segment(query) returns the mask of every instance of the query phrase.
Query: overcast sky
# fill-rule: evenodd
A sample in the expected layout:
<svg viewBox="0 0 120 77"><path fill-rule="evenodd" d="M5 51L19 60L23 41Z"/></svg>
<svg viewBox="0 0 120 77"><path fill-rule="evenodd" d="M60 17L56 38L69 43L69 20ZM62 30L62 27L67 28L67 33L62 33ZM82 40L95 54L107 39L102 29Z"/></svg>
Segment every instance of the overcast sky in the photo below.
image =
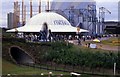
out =
<svg viewBox="0 0 120 77"><path fill-rule="evenodd" d="M97 12L99 7L104 7L110 11L111 11L111 14L106 13L105 18L106 21L117 21L118 19L118 4L119 0L112 0L114 1L108 0L95 0L96 2L96 4ZM16 0L0 0L0 27L8 27L6 26L7 24L7 13L9 12L13 12L13 2ZM35 5L34 6L35 2L37 1L39 0L32 0L35 1L33 2L34 7L33 8L35 9L33 10L37 10L39 8L35 8L35 7L39 5ZM30 3L28 1L30 0L24 0L26 5ZM20 2L23 0L18 0ZM46 0L41 0L44 1ZM87 1L89 0L85 0Z"/></svg>

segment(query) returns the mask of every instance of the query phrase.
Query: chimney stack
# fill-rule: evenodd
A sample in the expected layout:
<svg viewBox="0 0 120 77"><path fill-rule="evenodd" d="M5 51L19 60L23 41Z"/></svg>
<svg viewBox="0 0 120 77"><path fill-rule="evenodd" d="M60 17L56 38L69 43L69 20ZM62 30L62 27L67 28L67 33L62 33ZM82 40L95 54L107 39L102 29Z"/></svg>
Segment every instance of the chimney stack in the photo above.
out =
<svg viewBox="0 0 120 77"><path fill-rule="evenodd" d="M32 16L32 0L30 0L30 19Z"/></svg>
<svg viewBox="0 0 120 77"><path fill-rule="evenodd" d="M23 19L25 17L23 16L24 4L24 0L22 0L22 27L24 23Z"/></svg>
<svg viewBox="0 0 120 77"><path fill-rule="evenodd" d="M15 28L18 27L20 16L20 5L19 5L17 0L15 0L14 5L14 23L13 27Z"/></svg>
<svg viewBox="0 0 120 77"><path fill-rule="evenodd" d="M23 25L25 25L26 21L26 5L24 5L23 16Z"/></svg>
<svg viewBox="0 0 120 77"><path fill-rule="evenodd" d="M41 13L41 0L39 0L39 13Z"/></svg>
<svg viewBox="0 0 120 77"><path fill-rule="evenodd" d="M49 11L49 0L48 0L47 4L48 8L47 10Z"/></svg>

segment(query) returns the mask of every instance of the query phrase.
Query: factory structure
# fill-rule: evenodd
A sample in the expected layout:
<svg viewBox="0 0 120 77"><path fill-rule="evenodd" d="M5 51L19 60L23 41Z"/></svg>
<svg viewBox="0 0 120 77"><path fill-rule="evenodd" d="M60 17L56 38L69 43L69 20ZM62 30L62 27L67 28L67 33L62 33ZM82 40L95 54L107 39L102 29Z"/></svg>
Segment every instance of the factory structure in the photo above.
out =
<svg viewBox="0 0 120 77"><path fill-rule="evenodd" d="M14 1L14 12L13 13L11 12L7 14L8 22L8 28L11 28L9 29L14 28L21 26L20 25L20 6L17 0L15 3Z"/></svg>
<svg viewBox="0 0 120 77"><path fill-rule="evenodd" d="M78 27L89 31L90 32L86 34L88 35L104 34L104 22L105 12L111 13L108 10L103 7L99 8L99 16L97 19L96 14L97 13L96 6L96 2L94 0L90 0L86 2L85 1L81 1L81 0L76 2L71 0L68 2L62 1L64 0L58 1L56 2L55 0L51 1L48 0L44 6L42 4L43 1L40 0L36 3L38 3L37 7L35 6L38 10L37 10L37 15L38 14L44 11L55 12L61 15L67 19L73 27ZM14 4L14 12L12 13L8 13L8 27L9 29L16 28L21 27L19 26L24 26L26 23L27 18L26 18L28 14L27 15L28 9L29 11L29 18L33 17L35 12L34 9L34 8L33 2L35 1L30 0L29 3L29 10L28 8L27 10L28 6L27 7L25 3L24 4L24 0L22 0L22 2L15 1Z"/></svg>
<svg viewBox="0 0 120 77"><path fill-rule="evenodd" d="M14 13L11 12L7 14L7 18L8 22L7 21L8 25L8 28L11 29L13 28L14 24Z"/></svg>
<svg viewBox="0 0 120 77"><path fill-rule="evenodd" d="M51 6L51 10L57 12L57 13L62 15L70 22L72 26L76 27L77 26L83 29L89 30L89 34L94 34L98 33L95 31L97 30L96 23L97 18L96 17L96 4L95 2L90 0L90 2L83 2L85 1L81 2L83 1L77 2L61 2L63 1L57 2L52 2Z"/></svg>

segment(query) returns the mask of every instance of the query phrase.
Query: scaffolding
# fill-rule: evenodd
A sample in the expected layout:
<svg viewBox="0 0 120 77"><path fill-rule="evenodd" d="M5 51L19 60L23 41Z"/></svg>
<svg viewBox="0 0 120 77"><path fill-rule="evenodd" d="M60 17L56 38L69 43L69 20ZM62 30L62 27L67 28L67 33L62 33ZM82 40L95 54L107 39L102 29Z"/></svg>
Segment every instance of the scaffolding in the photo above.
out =
<svg viewBox="0 0 120 77"><path fill-rule="evenodd" d="M90 31L89 34L91 35L95 35L96 33L96 25L97 21L96 12L96 6L92 4L88 4L86 8L82 8L78 9L77 7L77 9L73 6L72 6L69 8L61 10L59 9L55 9L57 10L52 9L52 11L54 11L62 15L63 14L65 14L64 17L66 17L68 19L72 26L79 27ZM61 13L62 11L62 14Z"/></svg>
<svg viewBox="0 0 120 77"><path fill-rule="evenodd" d="M104 34L105 32L104 31L105 27L104 23L105 17L105 13L111 14L111 12L107 9L104 7L100 7L99 10L99 25L100 31L99 32L100 34Z"/></svg>

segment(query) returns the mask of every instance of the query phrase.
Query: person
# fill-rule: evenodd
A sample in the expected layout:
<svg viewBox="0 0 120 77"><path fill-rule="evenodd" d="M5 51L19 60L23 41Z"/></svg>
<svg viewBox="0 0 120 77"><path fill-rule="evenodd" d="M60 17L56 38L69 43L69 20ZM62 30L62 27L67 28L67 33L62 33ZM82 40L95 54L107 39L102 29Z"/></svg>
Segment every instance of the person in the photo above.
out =
<svg viewBox="0 0 120 77"><path fill-rule="evenodd" d="M85 47L88 47L87 43L86 45L85 43Z"/></svg>
<svg viewBox="0 0 120 77"><path fill-rule="evenodd" d="M81 41L79 37L78 41L78 45L81 45Z"/></svg>
<svg viewBox="0 0 120 77"><path fill-rule="evenodd" d="M48 38L51 43L51 39L52 35L50 28L49 31L48 29L49 34Z"/></svg>
<svg viewBox="0 0 120 77"><path fill-rule="evenodd" d="M43 26L43 33L44 39L42 40L47 41L48 29L47 23L44 23Z"/></svg>
<svg viewBox="0 0 120 77"><path fill-rule="evenodd" d="M85 41L85 37L84 36L83 41Z"/></svg>
<svg viewBox="0 0 120 77"><path fill-rule="evenodd" d="M90 47L90 43L88 43L88 49Z"/></svg>
<svg viewBox="0 0 120 77"><path fill-rule="evenodd" d="M40 29L39 36L39 40L41 40L42 36L42 31Z"/></svg>
<svg viewBox="0 0 120 77"><path fill-rule="evenodd" d="M43 34L43 40L46 41L47 41L47 33L44 29Z"/></svg>

